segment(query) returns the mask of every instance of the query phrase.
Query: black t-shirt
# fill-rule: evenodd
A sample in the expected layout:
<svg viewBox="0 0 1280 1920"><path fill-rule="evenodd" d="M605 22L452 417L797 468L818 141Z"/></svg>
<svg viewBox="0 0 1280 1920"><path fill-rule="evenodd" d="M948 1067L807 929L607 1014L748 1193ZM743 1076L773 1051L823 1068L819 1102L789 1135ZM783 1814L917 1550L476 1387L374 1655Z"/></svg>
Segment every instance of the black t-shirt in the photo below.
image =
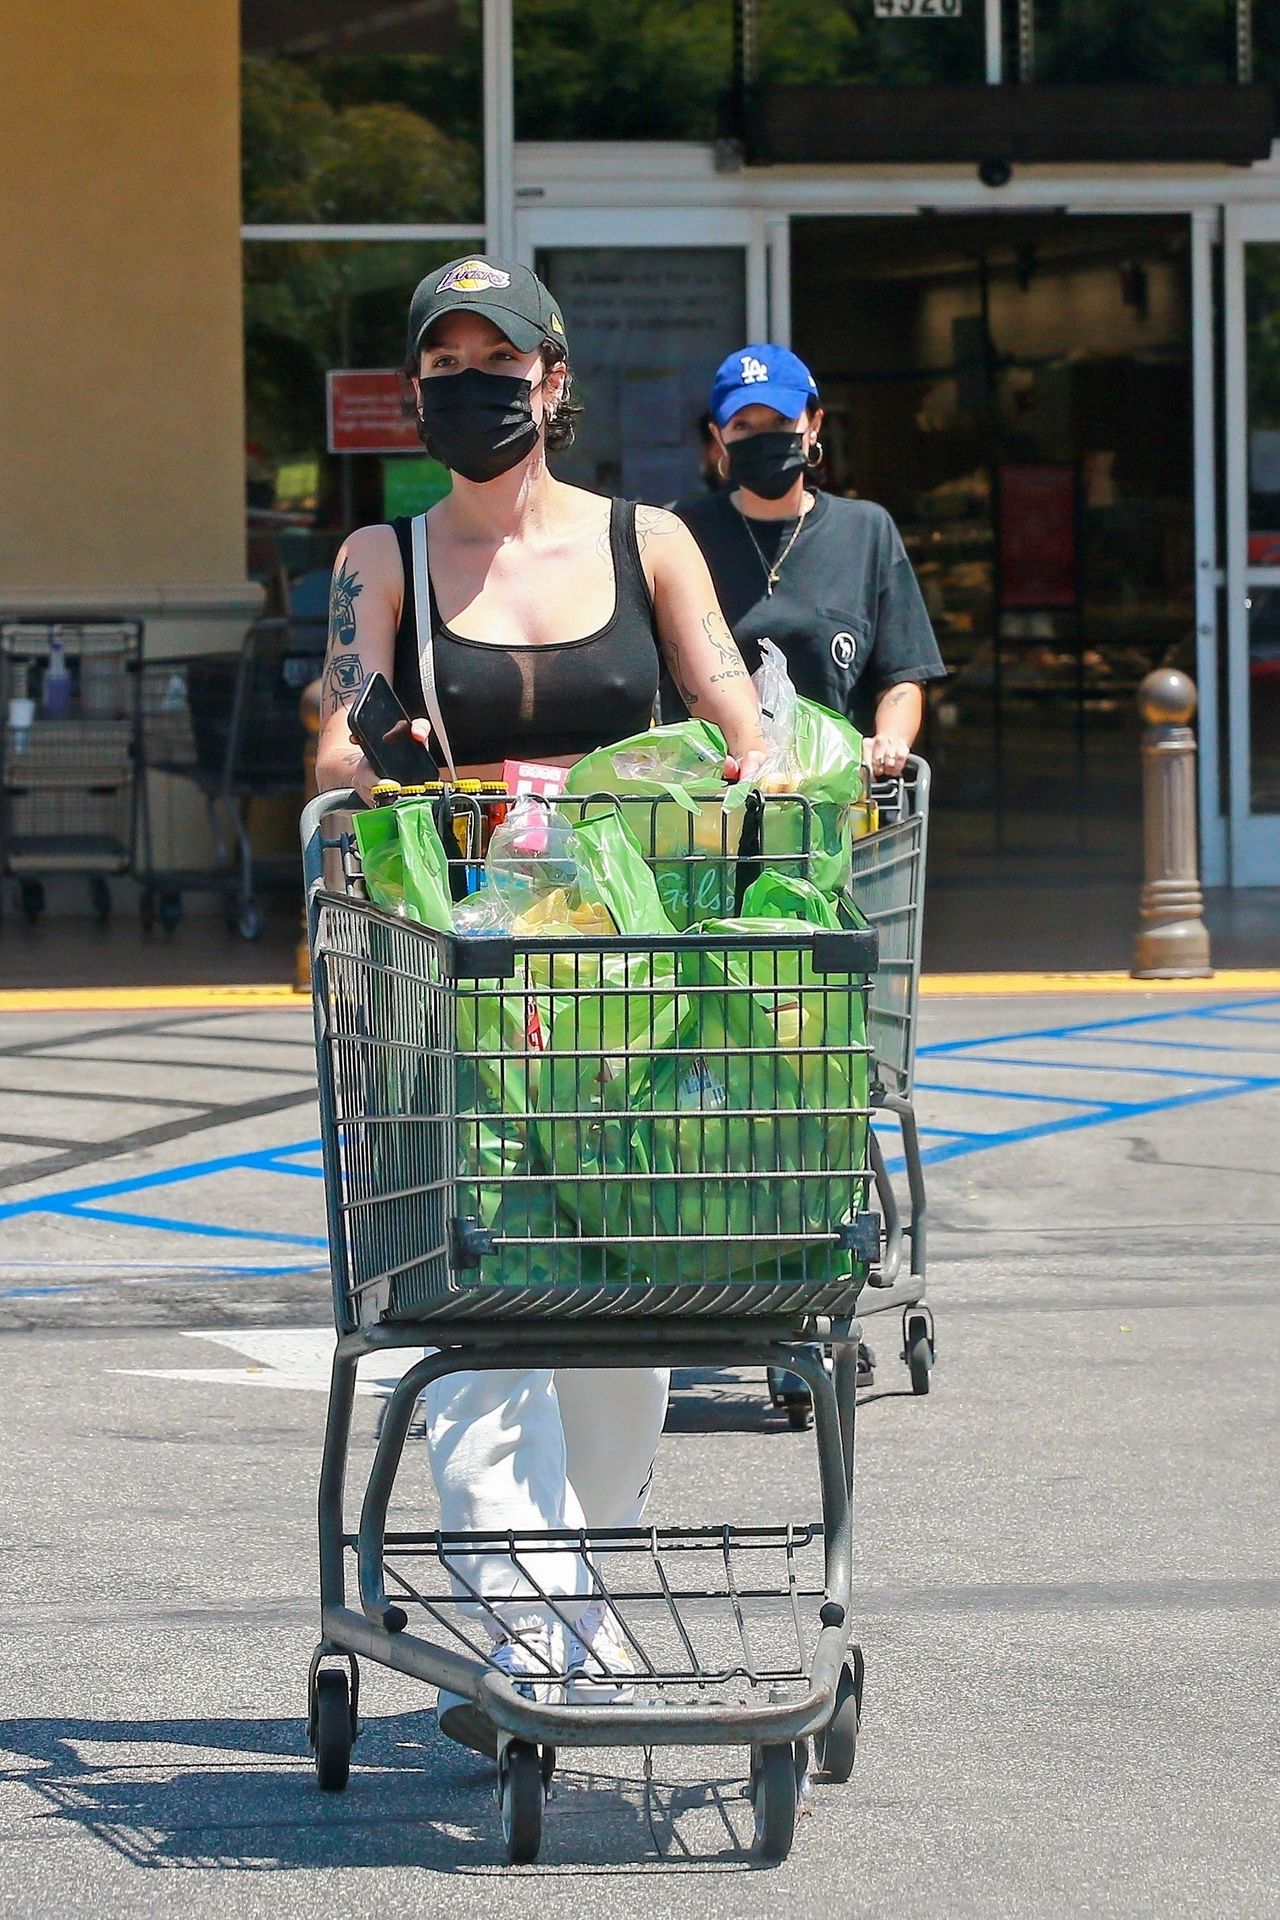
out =
<svg viewBox="0 0 1280 1920"><path fill-rule="evenodd" d="M769 596L766 576L797 530L795 519L745 522L726 491L677 503L675 510L691 530L708 563L720 603L750 671L759 666L759 641L766 636L784 653L797 692L849 718L864 732L872 732L876 694L897 681L931 682L946 674L917 581L896 527L885 509L862 499L849 500L818 492ZM683 718L685 708L664 679L663 719Z"/></svg>

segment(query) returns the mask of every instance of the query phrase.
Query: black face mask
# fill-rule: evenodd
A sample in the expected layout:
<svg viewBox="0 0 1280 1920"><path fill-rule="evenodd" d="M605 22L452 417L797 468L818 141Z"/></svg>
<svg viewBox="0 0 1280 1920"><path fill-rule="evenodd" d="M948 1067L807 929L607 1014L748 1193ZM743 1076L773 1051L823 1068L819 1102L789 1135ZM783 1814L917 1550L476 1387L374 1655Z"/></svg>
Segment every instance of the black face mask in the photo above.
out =
<svg viewBox="0 0 1280 1920"><path fill-rule="evenodd" d="M537 444L540 428L532 416L531 401L535 386L526 379L468 368L458 373L424 378L420 385L418 433L437 458L452 471L473 482L488 482L509 471L528 455Z"/></svg>
<svg viewBox="0 0 1280 1920"><path fill-rule="evenodd" d="M808 468L803 433L780 430L762 432L728 442L728 477L731 485L743 487L759 497L772 500L781 498Z"/></svg>

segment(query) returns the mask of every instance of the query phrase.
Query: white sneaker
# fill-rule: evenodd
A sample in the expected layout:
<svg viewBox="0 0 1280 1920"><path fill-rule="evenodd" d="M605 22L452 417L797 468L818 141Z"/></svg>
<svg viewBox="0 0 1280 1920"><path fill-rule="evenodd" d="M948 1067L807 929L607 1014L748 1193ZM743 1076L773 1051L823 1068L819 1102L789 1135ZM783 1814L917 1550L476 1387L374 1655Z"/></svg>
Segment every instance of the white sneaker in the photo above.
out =
<svg viewBox="0 0 1280 1920"><path fill-rule="evenodd" d="M564 1675L566 1670L566 1630L558 1620L549 1621L538 1615L522 1616L507 1625L491 1656L492 1662L510 1681L516 1693L526 1700L542 1704L558 1704L563 1698Z"/></svg>
<svg viewBox="0 0 1280 1920"><path fill-rule="evenodd" d="M564 1697L566 1630L559 1621L547 1622L537 1615L517 1619L505 1628L491 1655L492 1664L509 1679L518 1695L532 1702L559 1704ZM497 1757L498 1737L494 1724L467 1699L442 1689L438 1698L437 1717L440 1730L453 1740L489 1758Z"/></svg>
<svg viewBox="0 0 1280 1920"><path fill-rule="evenodd" d="M603 1601L596 1601L585 1609L570 1640L568 1661L569 1675L566 1696L569 1704L631 1704L634 1699L634 1682L641 1670L639 1662L612 1609Z"/></svg>

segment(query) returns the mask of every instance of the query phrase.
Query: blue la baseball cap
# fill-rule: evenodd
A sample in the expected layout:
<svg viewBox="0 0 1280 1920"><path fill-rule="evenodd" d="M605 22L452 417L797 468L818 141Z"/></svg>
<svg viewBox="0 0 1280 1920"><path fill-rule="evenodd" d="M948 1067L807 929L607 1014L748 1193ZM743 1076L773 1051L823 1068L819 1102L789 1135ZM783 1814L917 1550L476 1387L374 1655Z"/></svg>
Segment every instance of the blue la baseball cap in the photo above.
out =
<svg viewBox="0 0 1280 1920"><path fill-rule="evenodd" d="M735 414L750 404L764 404L793 420L807 404L818 400L818 387L808 367L792 351L772 343L751 344L729 355L716 370L708 407L716 424L722 428Z"/></svg>

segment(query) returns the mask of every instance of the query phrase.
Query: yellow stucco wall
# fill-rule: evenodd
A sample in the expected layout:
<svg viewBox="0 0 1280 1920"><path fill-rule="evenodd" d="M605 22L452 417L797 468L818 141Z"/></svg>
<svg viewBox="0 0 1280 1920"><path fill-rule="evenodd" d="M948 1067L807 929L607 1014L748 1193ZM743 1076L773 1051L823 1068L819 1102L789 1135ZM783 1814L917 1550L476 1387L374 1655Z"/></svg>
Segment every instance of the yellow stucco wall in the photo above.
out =
<svg viewBox="0 0 1280 1920"><path fill-rule="evenodd" d="M6 0L0 46L0 178L4 183L4 243L0 263L0 471L4 476L0 534L0 603L21 600L24 587L41 594L103 591L177 606L193 588L195 600L226 601L244 586L243 427L238 110L239 26L237 0Z"/></svg>

